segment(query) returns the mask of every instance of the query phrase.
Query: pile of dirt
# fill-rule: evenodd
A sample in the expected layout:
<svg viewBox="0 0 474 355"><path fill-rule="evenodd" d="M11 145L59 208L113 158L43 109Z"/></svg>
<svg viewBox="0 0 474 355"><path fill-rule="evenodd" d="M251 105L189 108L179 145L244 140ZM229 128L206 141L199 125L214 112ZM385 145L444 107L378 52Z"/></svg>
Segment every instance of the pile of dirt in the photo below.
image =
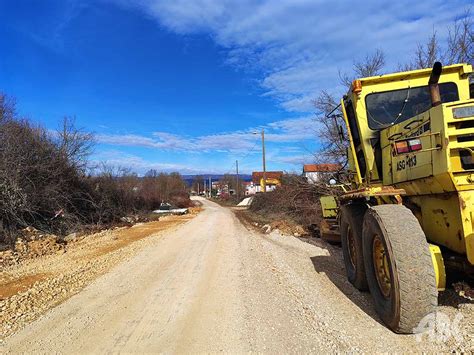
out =
<svg viewBox="0 0 474 355"><path fill-rule="evenodd" d="M308 233L306 229L301 225L292 222L287 220L282 219L280 220L276 220L270 223L272 230L278 229L287 235L291 235L296 237L300 237L308 235Z"/></svg>
<svg viewBox="0 0 474 355"><path fill-rule="evenodd" d="M66 248L66 243L64 240L53 234L45 234L32 227L27 227L21 231L22 233L21 237L17 239L13 247L6 250L0 251L0 267L4 268L8 266L14 265L19 263L23 260L30 259L57 253L63 253Z"/></svg>

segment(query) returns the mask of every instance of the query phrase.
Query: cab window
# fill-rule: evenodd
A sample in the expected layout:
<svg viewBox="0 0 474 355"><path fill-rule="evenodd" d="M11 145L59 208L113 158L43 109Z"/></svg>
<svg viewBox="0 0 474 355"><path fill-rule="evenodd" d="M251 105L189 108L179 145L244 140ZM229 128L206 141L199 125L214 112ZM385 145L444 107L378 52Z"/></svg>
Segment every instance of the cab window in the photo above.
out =
<svg viewBox="0 0 474 355"><path fill-rule="evenodd" d="M375 93L367 95L365 99L368 122L369 127L373 130L379 130L404 121L428 110L431 106L431 100L428 85L425 86ZM459 100L459 96L457 87L455 83L450 82L439 84L441 99L443 103L456 101Z"/></svg>

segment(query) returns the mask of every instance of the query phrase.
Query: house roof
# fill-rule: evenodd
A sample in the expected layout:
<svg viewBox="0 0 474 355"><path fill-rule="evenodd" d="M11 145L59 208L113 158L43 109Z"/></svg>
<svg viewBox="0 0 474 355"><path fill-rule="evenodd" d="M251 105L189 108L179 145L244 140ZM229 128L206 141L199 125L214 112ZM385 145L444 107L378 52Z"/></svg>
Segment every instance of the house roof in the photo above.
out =
<svg viewBox="0 0 474 355"><path fill-rule="evenodd" d="M341 168L342 167L338 164L332 164L329 163L325 164L305 164L303 167L303 171L304 173L309 172L336 172L340 170Z"/></svg>
<svg viewBox="0 0 474 355"><path fill-rule="evenodd" d="M281 171L267 171L266 174L266 179L281 179L283 172ZM260 181L263 177L263 172L252 172L252 180L254 184L260 184Z"/></svg>

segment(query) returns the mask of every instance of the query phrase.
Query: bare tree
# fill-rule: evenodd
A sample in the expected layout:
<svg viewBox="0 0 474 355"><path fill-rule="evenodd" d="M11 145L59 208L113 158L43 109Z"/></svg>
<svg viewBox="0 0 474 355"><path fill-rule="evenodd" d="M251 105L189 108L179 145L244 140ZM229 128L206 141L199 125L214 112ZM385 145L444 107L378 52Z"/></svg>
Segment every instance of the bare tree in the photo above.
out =
<svg viewBox="0 0 474 355"><path fill-rule="evenodd" d="M169 174L156 172L158 171L152 169L147 172L143 180L141 196L150 209L158 208L160 203L165 202L169 202L180 206L181 207L187 207L186 204L189 205L189 197L186 191L187 187L186 184L179 173L174 172Z"/></svg>
<svg viewBox="0 0 474 355"><path fill-rule="evenodd" d="M14 118L16 110L16 105L15 101L12 97L8 96L5 94L0 92L0 122L3 121L10 120Z"/></svg>
<svg viewBox="0 0 474 355"><path fill-rule="evenodd" d="M418 43L412 59L406 64L399 65L399 70L404 71L433 67L434 62L439 61L447 65L459 63L465 63L474 64L474 39L473 18L470 10L467 10L461 17L457 19L447 28L448 35L446 43L441 43L435 30L425 43Z"/></svg>
<svg viewBox="0 0 474 355"><path fill-rule="evenodd" d="M347 150L348 146L347 139L343 139L346 134L346 129L342 119L342 112L334 95L324 90L323 90L314 101L314 105L318 112L316 120L320 125L320 129L318 129L318 138L322 145L320 150L317 155L316 161L338 163L345 167L347 160ZM385 64L385 56L383 51L378 49L374 52L366 55L363 60L354 62L351 74L339 72L340 82L349 89L353 80L357 78L378 75L380 74Z"/></svg>
<svg viewBox="0 0 474 355"><path fill-rule="evenodd" d="M345 132L341 118L342 113L334 96L326 91L322 91L314 102L315 107L321 113L316 117L316 121L320 124L320 128L318 130L318 138L322 145L320 151L315 160L319 162L332 162L344 165L346 161L347 149L347 141L342 139Z"/></svg>
<svg viewBox="0 0 474 355"><path fill-rule="evenodd" d="M385 55L383 51L377 48L373 53L367 54L363 60L357 61L354 62L351 74L344 73L339 70L339 76L341 84L342 84L348 88L351 86L353 80L357 78L374 76L380 74L385 65Z"/></svg>
<svg viewBox="0 0 474 355"><path fill-rule="evenodd" d="M94 142L93 134L80 129L76 128L75 123L75 117L63 117L61 128L57 130L58 146L61 152L71 164L82 171L85 171L90 153L91 153Z"/></svg>
<svg viewBox="0 0 474 355"><path fill-rule="evenodd" d="M457 19L448 29L447 51L445 61L450 64L457 63L465 63L474 64L474 30L472 14L470 10L467 10L460 19Z"/></svg>
<svg viewBox="0 0 474 355"><path fill-rule="evenodd" d="M432 67L434 63L438 60L442 60L442 56L441 51L438 40L436 32L435 30L424 45L419 43L415 52L415 59L412 65L413 69L420 68L427 68Z"/></svg>

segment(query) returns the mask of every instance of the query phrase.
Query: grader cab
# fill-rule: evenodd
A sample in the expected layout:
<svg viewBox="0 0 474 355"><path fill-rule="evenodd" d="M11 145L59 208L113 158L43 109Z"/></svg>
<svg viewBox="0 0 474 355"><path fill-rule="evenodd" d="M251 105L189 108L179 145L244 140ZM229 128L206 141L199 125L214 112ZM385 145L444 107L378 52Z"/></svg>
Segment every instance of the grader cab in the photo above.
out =
<svg viewBox="0 0 474 355"><path fill-rule="evenodd" d="M421 320L436 309L438 290L444 290L446 282L445 267L449 265L468 271L474 269L474 103L470 95L470 77L473 68L465 63L443 67L437 62L432 69L416 70L354 80L348 94L341 100L342 114L346 125L349 144L348 156L351 186L339 199L338 221L345 266L348 279L358 290L370 289L379 317L394 331L400 333L415 333Z"/></svg>

